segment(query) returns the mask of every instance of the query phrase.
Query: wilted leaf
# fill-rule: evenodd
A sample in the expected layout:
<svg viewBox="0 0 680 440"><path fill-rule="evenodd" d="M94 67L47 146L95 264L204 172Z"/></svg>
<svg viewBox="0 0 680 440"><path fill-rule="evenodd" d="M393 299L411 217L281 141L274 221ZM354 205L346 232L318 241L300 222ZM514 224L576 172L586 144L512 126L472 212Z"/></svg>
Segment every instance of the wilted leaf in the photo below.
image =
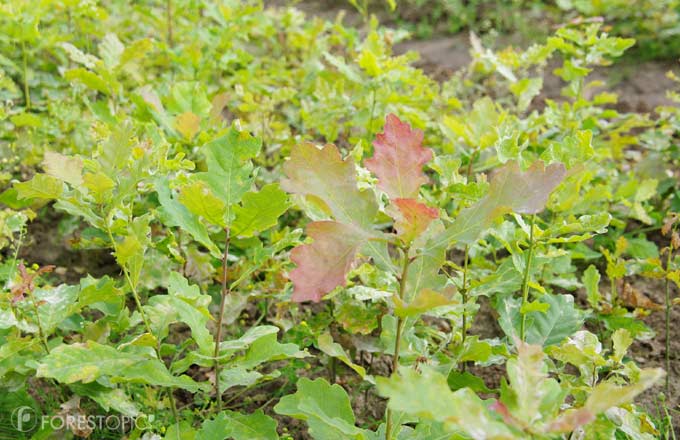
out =
<svg viewBox="0 0 680 440"><path fill-rule="evenodd" d="M450 391L446 377L429 367L422 367L422 374L411 368L404 368L390 378L376 378L379 393L389 399L388 406L394 411L398 411L417 416L425 420L437 421L445 424L449 432L462 431L472 438L479 439L508 439L517 438L512 430L496 419L487 408L480 398L470 388L462 388L454 392Z"/></svg>
<svg viewBox="0 0 680 440"><path fill-rule="evenodd" d="M635 308L641 308L649 310L659 310L664 309L662 305L656 303L642 292L628 283L622 280L618 280L617 284L621 300L625 306Z"/></svg>
<svg viewBox="0 0 680 440"><path fill-rule="evenodd" d="M373 143L374 147L374 156L365 161L365 166L378 177L378 187L387 193L391 199L402 198L417 198L420 186L428 181L422 169L423 165L432 159L432 151L422 147L423 133L419 130L412 130L408 124L403 122L394 114L389 114L386 118L384 132L377 134L376 139Z"/></svg>
<svg viewBox="0 0 680 440"><path fill-rule="evenodd" d="M363 378L366 376L366 372L364 368L356 364L350 359L341 345L333 341L331 334L328 331L318 336L317 343L319 350L332 357L337 358L353 370Z"/></svg>
<svg viewBox="0 0 680 440"><path fill-rule="evenodd" d="M200 117L195 114L191 112L185 112L175 117L175 127L180 134L188 141L192 139L200 129Z"/></svg>
<svg viewBox="0 0 680 440"><path fill-rule="evenodd" d="M638 395L655 384L659 380L665 375L663 369L645 369L640 372L638 381L633 384L622 386L607 382L598 384L592 391L583 407L566 413L552 424L552 430L558 432L568 432L579 426L589 423L594 420L597 415L613 407L623 405L630 402Z"/></svg>
<svg viewBox="0 0 680 440"><path fill-rule="evenodd" d="M394 313L398 316L404 318L404 317L415 316L428 312L439 307L456 304L458 304L445 296L442 293L436 292L430 289L422 289L415 297L411 303L406 304L398 296L392 296L395 303L395 309Z"/></svg>
<svg viewBox="0 0 680 440"><path fill-rule="evenodd" d="M62 180L76 187L82 184L82 174L83 164L81 158L66 156L55 152L47 151L44 155L44 159L42 163L44 169L47 174Z"/></svg>

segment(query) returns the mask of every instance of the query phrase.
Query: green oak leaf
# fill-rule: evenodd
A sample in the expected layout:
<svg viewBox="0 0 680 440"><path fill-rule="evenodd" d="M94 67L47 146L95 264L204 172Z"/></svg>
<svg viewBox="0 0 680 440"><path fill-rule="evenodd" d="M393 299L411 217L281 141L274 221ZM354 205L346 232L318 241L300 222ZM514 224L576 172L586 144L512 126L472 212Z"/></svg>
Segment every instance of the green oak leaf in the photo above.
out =
<svg viewBox="0 0 680 440"><path fill-rule="evenodd" d="M62 383L70 384L75 382L90 383L106 376L113 383L142 383L150 385L176 387L192 392L205 388L205 386L195 382L187 376L173 376L160 360L141 355L120 351L112 347L100 344L93 341L68 345L61 345L55 348L39 362L36 375L42 377L52 378Z"/></svg>
<svg viewBox="0 0 680 440"><path fill-rule="evenodd" d="M345 440L349 439L362 440L366 438L363 430L355 426L355 419L348 395L339 384L330 385L326 380L319 378L313 381L303 377L298 382L298 387L295 394L284 396L273 409L278 414L285 415L306 421L309 427L309 432L314 439L323 440Z"/></svg>
<svg viewBox="0 0 680 440"><path fill-rule="evenodd" d="M274 440L279 439L276 429L277 425L276 421L262 412L262 410L258 410L250 414L243 414L231 411L225 411L220 413L214 418L204 422L196 437L197 440L219 440L223 439L244 440Z"/></svg>
<svg viewBox="0 0 680 440"><path fill-rule="evenodd" d="M63 192L64 186L61 180L55 177L45 174L36 174L31 180L24 182L19 182L14 184L14 187L17 191L17 199L44 199L48 200L58 198Z"/></svg>
<svg viewBox="0 0 680 440"><path fill-rule="evenodd" d="M276 225L279 217L288 209L289 205L287 194L279 188L278 184L271 184L263 186L261 191L244 193L241 203L233 208L235 218L231 227L234 234L243 237L251 237L259 232L266 230Z"/></svg>

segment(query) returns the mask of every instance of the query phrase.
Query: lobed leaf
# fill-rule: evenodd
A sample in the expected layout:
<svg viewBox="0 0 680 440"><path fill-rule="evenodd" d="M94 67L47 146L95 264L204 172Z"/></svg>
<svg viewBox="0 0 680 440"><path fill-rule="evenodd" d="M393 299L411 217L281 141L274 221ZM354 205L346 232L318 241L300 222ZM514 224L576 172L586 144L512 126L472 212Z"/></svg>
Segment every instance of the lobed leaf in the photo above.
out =
<svg viewBox="0 0 680 440"><path fill-rule="evenodd" d="M17 190L17 199L45 199L49 200L58 198L63 192L64 187L62 181L52 176L45 174L36 174L31 180L24 182L19 182L14 184L14 188Z"/></svg>
<svg viewBox="0 0 680 440"><path fill-rule="evenodd" d="M487 408L482 400L470 388L462 388L455 392L450 391L446 377L432 368L423 366L421 373L413 369L404 368L390 378L377 377L378 390L381 395L389 399L388 406L394 411L400 411L428 420L444 423L449 432L462 431L470 437L477 439L513 439L517 438L514 432L497 419Z"/></svg>
<svg viewBox="0 0 680 440"><path fill-rule="evenodd" d="M378 177L378 187L384 191L391 199L402 198L414 198L418 195L420 186L429 180L423 172L423 165L432 159L432 151L422 147L423 133L419 130L412 130L408 124L401 121L395 114L389 114L386 118L384 132L377 134L376 139L373 143L374 147L374 155L365 161L365 166Z"/></svg>
<svg viewBox="0 0 680 440"><path fill-rule="evenodd" d="M287 194L279 188L278 184L265 185L259 192L251 192L244 194L241 205L233 207L235 219L232 225L233 234L244 237L250 237L260 232L268 229L276 225L279 217L288 209L289 205Z"/></svg>
<svg viewBox="0 0 680 440"><path fill-rule="evenodd" d="M566 170L563 164L556 163L545 167L542 161L536 161L526 172L522 172L516 162L509 162L495 174L490 184L489 194L473 205L462 210L451 225L434 240L435 243L452 243L456 241L471 244L476 241L480 233L489 228L495 219L508 212L514 212L522 214L535 214L544 209L550 194L566 175Z"/></svg>
<svg viewBox="0 0 680 440"><path fill-rule="evenodd" d="M54 152L49 151L45 152L42 164L46 174L55 177L76 187L81 185L83 181L82 175L83 163L80 158L67 156Z"/></svg>
<svg viewBox="0 0 680 440"><path fill-rule="evenodd" d="M296 247L291 253L291 260L298 266L289 274L294 286L293 301L300 302L311 300L317 303L325 294L346 283L345 276L350 269L359 246L365 241L365 234L355 227L332 221L311 222L307 227L307 235L313 239L312 243Z"/></svg>
<svg viewBox="0 0 680 440"><path fill-rule="evenodd" d="M258 410L251 414L243 414L231 411L225 411L220 413L213 419L205 421L196 436L196 440L215 440L219 439L248 440L256 439L261 440L275 440L279 438L278 434L276 430L277 425L276 421L262 412L262 410Z"/></svg>
<svg viewBox="0 0 680 440"><path fill-rule="evenodd" d="M397 208L388 212L395 220L394 226L399 237L406 243L410 243L422 234L428 227L432 221L438 218L439 214L437 208L431 208L424 204L414 199L397 198L392 201Z"/></svg>
<svg viewBox="0 0 680 440"><path fill-rule="evenodd" d="M365 438L363 430L355 426L355 419L348 395L342 387L336 384L332 385L320 378L313 381L304 377L298 381L298 388L295 394L284 396L274 408L275 413L289 416L306 421L309 427L309 432L313 438L321 440L343 440L352 439L361 440Z"/></svg>
<svg viewBox="0 0 680 440"><path fill-rule="evenodd" d="M361 191L357 188L356 171L354 163L350 158L342 159L338 150L334 145L329 144L320 149L310 143L301 143L292 148L290 160L283 165L284 172L287 178L282 180L281 185L284 190L292 193L310 196L323 203L328 212L339 222L358 225L366 229L370 227L377 212L377 206L373 194L369 191Z"/></svg>
<svg viewBox="0 0 680 440"><path fill-rule="evenodd" d="M53 349L50 354L44 357L38 365L36 376L41 377L48 377L67 384L77 382L89 383L107 376L112 382L134 382L152 385L177 387L195 392L204 387L187 376L173 376L159 360L136 354L119 351L112 347L92 341L83 344L61 345Z"/></svg>

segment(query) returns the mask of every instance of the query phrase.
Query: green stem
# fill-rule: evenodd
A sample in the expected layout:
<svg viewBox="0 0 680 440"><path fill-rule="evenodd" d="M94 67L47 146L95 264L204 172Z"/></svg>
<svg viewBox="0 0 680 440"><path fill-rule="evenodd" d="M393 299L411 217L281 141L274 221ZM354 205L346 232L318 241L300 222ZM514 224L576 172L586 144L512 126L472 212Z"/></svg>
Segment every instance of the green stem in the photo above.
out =
<svg viewBox="0 0 680 440"><path fill-rule="evenodd" d="M29 87L28 80L28 65L27 52L25 44L25 41L22 41L21 45L22 49L23 61L24 90L26 110L31 110L31 100Z"/></svg>
<svg viewBox="0 0 680 440"><path fill-rule="evenodd" d="M522 288L522 306L520 310L521 315L520 336L521 341L525 342L526 315L522 312L528 301L530 268L532 263L534 243L534 227L536 214L532 214L530 224L530 234L529 245L525 268L523 277Z"/></svg>
<svg viewBox="0 0 680 440"><path fill-rule="evenodd" d="M146 332L155 337L150 324L142 306L141 300L135 284L133 282L130 276L129 270L124 266L122 266L124 276L129 287L133 295L134 300L143 322ZM178 415L174 398L172 387L168 387L167 390L173 416L175 422L179 421ZM111 215L108 215L106 222L106 228L108 236L114 251L114 253L117 253L117 243L114 238L110 226ZM160 340L156 339L155 351L158 359L162 361L161 349L160 344Z"/></svg>
<svg viewBox="0 0 680 440"><path fill-rule="evenodd" d="M376 92L374 86L371 91L371 107L369 115L369 119L367 125L366 131L367 131L366 137L367 145L370 145L372 136L374 115L376 103Z"/></svg>
<svg viewBox="0 0 680 440"><path fill-rule="evenodd" d="M670 377L671 373L670 352L670 331L671 309L672 307L670 293L670 281L668 277L672 261L673 245L671 241L667 249L667 255L665 271L666 275L665 280L665 362L666 370L665 387L667 396L670 397ZM674 227L671 234L671 238L675 229Z"/></svg>
<svg viewBox="0 0 680 440"><path fill-rule="evenodd" d="M39 314L39 310L32 291L30 293L31 301L33 306L34 312L36 316L36 323L38 327L38 331L42 346L47 354L51 353L50 352L47 342L46 336L42 326Z"/></svg>
<svg viewBox="0 0 680 440"><path fill-rule="evenodd" d="M6 284L6 288L9 290L10 288L10 284L13 280L18 259L18 255L23 244L23 240L25 236L25 225L19 232L19 238L15 247L12 260L12 264L11 264Z"/></svg>
<svg viewBox="0 0 680 440"><path fill-rule="evenodd" d="M469 250L469 244L466 244L464 254L464 259L463 280L461 292L462 296L463 304L462 329L461 342L463 348L466 341L467 331L467 303L468 299L467 290L468 270ZM473 168L473 163L479 150L475 149L470 156L466 172L466 183L469 184L472 176ZM466 368L466 363L462 362L462 371L465 372Z"/></svg>
<svg viewBox="0 0 680 440"><path fill-rule="evenodd" d="M225 228L226 237L225 240L225 247L222 260L222 275L221 296L220 305L217 323L216 337L214 353L215 391L216 395L218 412L222 410L222 396L220 390L220 381L219 377L220 373L220 368L219 355L222 336L222 326L226 303L226 299L230 292L230 288L227 282L228 270L228 261L230 242L230 232L229 228Z"/></svg>
<svg viewBox="0 0 680 440"><path fill-rule="evenodd" d="M396 373L398 369L400 352L401 339L405 322L401 317L397 317L397 325L395 339L395 344L394 353L392 361L392 374ZM411 263L411 259L409 257L409 247L404 248L404 260L401 273L398 294L399 298L403 300L406 287L406 284L408 269ZM387 407L386 414L386 440L392 440L392 411Z"/></svg>
<svg viewBox="0 0 680 440"><path fill-rule="evenodd" d="M461 345L464 347L466 341L467 331L467 310L466 310L468 298L467 291L468 268L469 250L469 245L466 245L465 248L464 258L463 279L461 292L463 304L462 328L461 331ZM461 367L463 372L465 372L467 363L463 362Z"/></svg>

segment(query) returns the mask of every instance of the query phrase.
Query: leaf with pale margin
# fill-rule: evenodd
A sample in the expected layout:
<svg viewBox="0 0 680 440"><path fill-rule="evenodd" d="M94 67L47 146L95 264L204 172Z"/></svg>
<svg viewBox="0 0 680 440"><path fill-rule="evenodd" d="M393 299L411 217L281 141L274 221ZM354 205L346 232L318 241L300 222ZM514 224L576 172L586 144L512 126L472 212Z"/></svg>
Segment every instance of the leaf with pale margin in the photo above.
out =
<svg viewBox="0 0 680 440"><path fill-rule="evenodd" d="M548 371L542 346L527 344L520 341L518 345L518 355L509 359L506 365L507 373L510 383L510 388L502 386L500 401L507 407L513 418L526 424L537 423L542 419L549 420L556 416L567 394L555 379L548 377Z"/></svg>
<svg viewBox="0 0 680 440"><path fill-rule="evenodd" d="M323 440L345 440L349 439L362 440L366 438L363 430L355 426L355 419L348 395L342 387L336 384L332 385L320 378L313 381L303 377L297 382L298 388L295 394L284 396L273 409L278 414L285 415L306 421L309 427L309 432L314 439Z"/></svg>
<svg viewBox="0 0 680 440"><path fill-rule="evenodd" d="M469 436L476 439L517 439L516 433L495 418L478 396L468 388L462 388L455 392L450 391L446 377L432 368L422 366L422 373L410 368L401 368L399 374L395 374L390 378L376 378L379 394L389 399L388 406L392 411L400 411L417 416L424 420L429 420L444 423L447 429L451 432L463 431Z"/></svg>
<svg viewBox="0 0 680 440"><path fill-rule="evenodd" d="M245 368L255 368L263 363L268 362L292 358L303 358L309 356L308 352L300 350L296 344L292 343L278 343L276 333L271 333L254 340L244 355L238 358L235 363Z"/></svg>
<svg viewBox="0 0 680 440"><path fill-rule="evenodd" d="M207 327L208 323L212 318L208 308L212 298L208 295L202 295L198 286L189 284L187 279L177 272L171 272L168 281L168 295L155 295L150 298L145 309L159 338L163 340L168 334L168 326L173 322L183 322L190 327L192 337L203 354L211 353L214 348L213 338Z"/></svg>
<svg viewBox="0 0 680 440"><path fill-rule="evenodd" d="M423 165L432 159L432 151L422 147L423 132L419 130L412 130L408 124L403 122L394 114L389 114L386 118L384 132L377 134L376 139L373 143L374 149L374 155L365 161L366 167L378 177L378 187L384 191L391 199L402 198L416 198L419 192L420 186L428 181L423 171Z"/></svg>
<svg viewBox="0 0 680 440"><path fill-rule="evenodd" d="M226 227L227 223L226 217L228 208L222 200L216 196L207 184L200 180L196 180L180 188L179 200L191 213L202 218L210 224L219 226Z"/></svg>
<svg viewBox="0 0 680 440"><path fill-rule="evenodd" d="M143 383L150 385L176 387L195 392L205 387L186 376L174 376L170 373L162 362L142 355L119 351L112 347L100 344L92 341L83 344L61 345L56 347L40 361L36 373L37 377L45 377L52 378L62 383L71 383L78 382L89 383L107 376L112 383L121 382Z"/></svg>
<svg viewBox="0 0 680 440"><path fill-rule="evenodd" d="M392 297L395 303L395 315L402 318L416 316L426 313L440 307L459 304L441 293L426 288L420 291L410 303L405 303L403 300L396 296Z"/></svg>
<svg viewBox="0 0 680 440"><path fill-rule="evenodd" d="M622 386L609 382L604 382L599 384L594 387L583 407L567 412L551 424L550 430L554 432L569 432L580 426L582 426L594 421L597 415L602 413L613 407L624 405L631 402L637 396L651 387L665 376L665 372L659 368L642 369L636 382L629 385Z"/></svg>
<svg viewBox="0 0 680 440"><path fill-rule="evenodd" d="M17 199L44 199L48 200L58 198L63 192L64 186L61 180L46 174L37 174L29 181L15 183L14 187L17 191Z"/></svg>

